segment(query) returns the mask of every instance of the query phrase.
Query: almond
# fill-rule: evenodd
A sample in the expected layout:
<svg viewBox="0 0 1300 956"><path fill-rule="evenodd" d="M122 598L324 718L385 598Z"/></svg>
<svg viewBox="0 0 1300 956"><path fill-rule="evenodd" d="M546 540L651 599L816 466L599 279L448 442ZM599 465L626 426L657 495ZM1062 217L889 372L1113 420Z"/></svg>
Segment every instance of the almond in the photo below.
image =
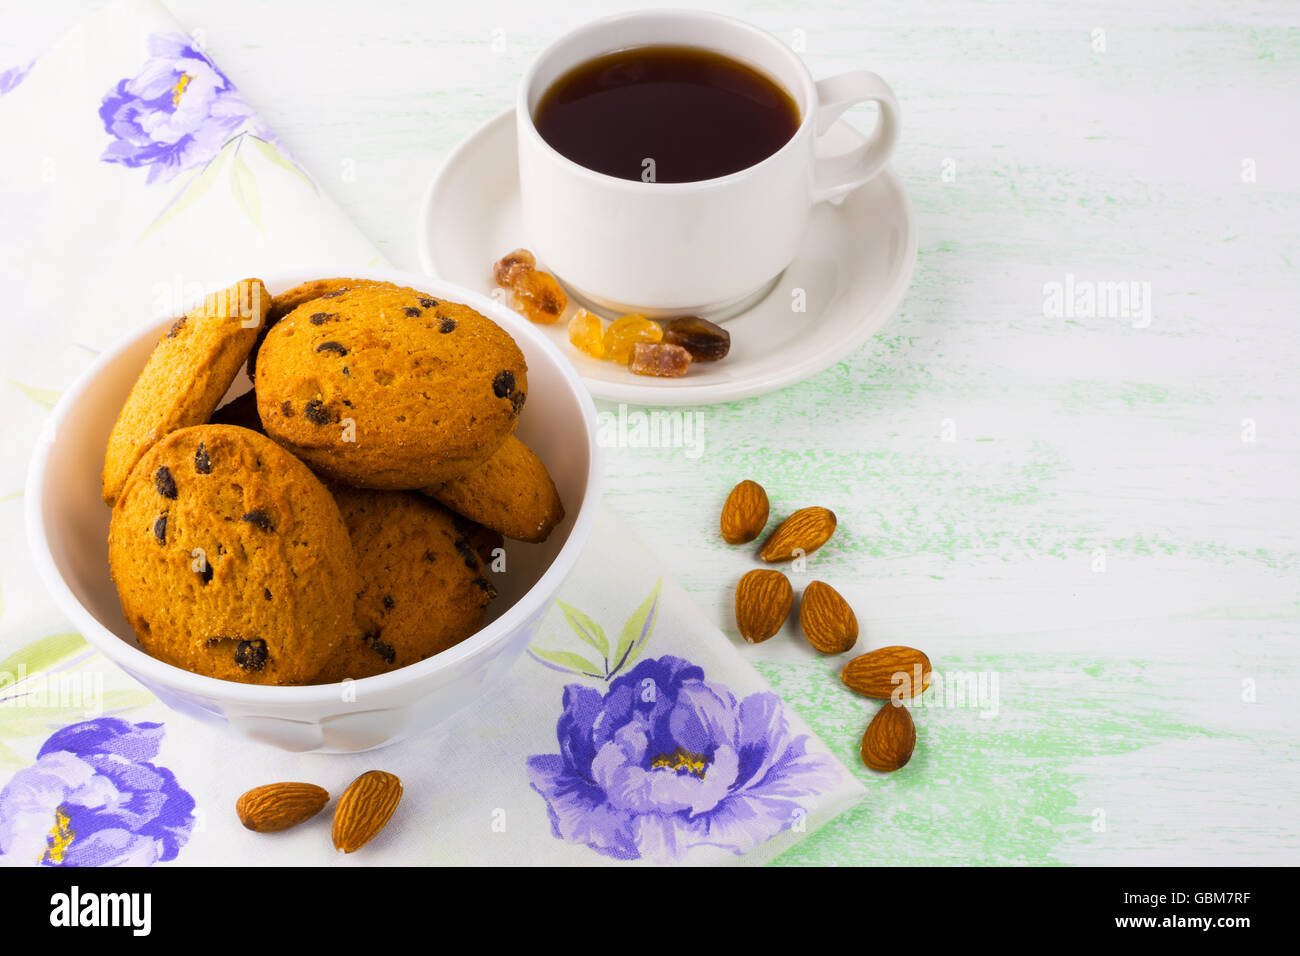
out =
<svg viewBox="0 0 1300 956"><path fill-rule="evenodd" d="M858 637L859 629L855 614L845 599L831 586L821 581L813 581L804 589L800 607L800 625L805 638L815 649L825 654L836 654L845 652L853 647Z"/></svg>
<svg viewBox="0 0 1300 956"><path fill-rule="evenodd" d="M854 659L845 666L841 675L844 684L860 694L877 699L892 700L896 694L899 699L919 696L931 684L931 662L923 652L906 646L890 646L875 650Z"/></svg>
<svg viewBox="0 0 1300 956"><path fill-rule="evenodd" d="M836 515L829 510L821 507L811 507L798 510L791 515L776 529L763 546L760 552L761 559L770 563L783 562L813 553L830 539L836 528Z"/></svg>
<svg viewBox="0 0 1300 956"><path fill-rule="evenodd" d="M722 537L727 543L734 544L748 543L756 538L766 525L769 514L769 501L764 488L754 481L746 480L736 485L729 494L721 513L720 526Z"/></svg>
<svg viewBox="0 0 1300 956"><path fill-rule="evenodd" d="M884 772L896 771L908 763L913 752L916 740L915 724L907 708L900 704L890 703L881 708L869 724L862 738L860 752L864 764L871 769Z"/></svg>
<svg viewBox="0 0 1300 956"><path fill-rule="evenodd" d="M372 769L356 778L348 787L340 798L334 816L332 836L335 849L345 853L351 853L363 846L378 834L392 816L402 796L403 789L399 778L392 774Z"/></svg>
<svg viewBox="0 0 1300 956"><path fill-rule="evenodd" d="M314 784L295 782L280 782L253 788L239 797L236 804L237 815L245 828L258 832L275 832L290 828L312 817L324 807L329 799L329 792Z"/></svg>
<svg viewBox="0 0 1300 956"><path fill-rule="evenodd" d="M738 629L747 642L756 643L767 640L779 631L791 608L793 601L793 592L791 584L784 574L779 571L767 569L755 569L743 576L737 586L735 594L735 612Z"/></svg>

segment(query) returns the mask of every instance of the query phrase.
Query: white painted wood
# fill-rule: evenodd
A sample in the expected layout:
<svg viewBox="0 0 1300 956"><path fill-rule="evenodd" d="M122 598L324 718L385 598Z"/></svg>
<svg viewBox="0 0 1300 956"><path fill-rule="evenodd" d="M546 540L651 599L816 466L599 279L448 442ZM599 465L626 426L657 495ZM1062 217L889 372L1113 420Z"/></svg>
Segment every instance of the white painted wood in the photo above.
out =
<svg viewBox="0 0 1300 956"><path fill-rule="evenodd" d="M868 775L869 801L786 854L787 862L1246 863L1300 860L1300 676L1297 616L1300 326L1297 322L1300 47L1294 6L1283 2L1144 4L725 2L711 3L800 43L816 76L861 66L887 77L903 105L903 133L895 164L917 207L922 245L915 281L897 316L849 361L780 394L702 410L707 447L697 460L680 449L610 449L610 500L673 568L706 612L728 629L732 584L753 562L716 537L717 510L732 482L750 476L767 484L776 511L821 503L838 511L842 529L809 570L839 586L859 610L866 648L895 642L923 646L943 669L998 672L1000 712L987 721L970 709L920 709L918 757L891 779ZM570 25L632 4L386 1L259 4L172 0L174 14L203 33L211 54L395 267L415 268L414 216L427 181L458 140L507 105L529 56ZM835 663L815 660L791 632L747 653L847 761L871 711L834 684ZM1151 283L1151 320L1044 315L1044 285L1075 281ZM3 13L0 63L18 62L51 40L93 3L50 0Z"/></svg>

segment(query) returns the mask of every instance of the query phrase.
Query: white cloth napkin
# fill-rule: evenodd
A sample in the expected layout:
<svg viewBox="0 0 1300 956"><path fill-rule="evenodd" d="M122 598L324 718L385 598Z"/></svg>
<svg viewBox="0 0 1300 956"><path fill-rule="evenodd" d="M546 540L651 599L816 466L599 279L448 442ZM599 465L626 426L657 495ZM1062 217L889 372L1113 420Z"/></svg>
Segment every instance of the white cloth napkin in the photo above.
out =
<svg viewBox="0 0 1300 956"><path fill-rule="evenodd" d="M383 262L373 247L322 193L194 40L153 0L127 0L100 10L34 62L0 69L0 209L0 262L7 274L0 393L5 423L0 454L0 642L0 864L181 864L668 863L763 862L859 800L863 788L706 619L612 513L603 511L589 545L529 652L493 692L432 733L365 756L294 755L247 743L170 711L83 641L53 607L27 560L21 501L26 463L45 417L65 386L102 350L138 323L175 313L198 293L244 276L292 268L331 276ZM232 807L243 789L277 780L312 780L336 794L357 774L375 767L401 776L406 794L390 826L364 850L345 858L331 849L328 812L292 831L267 837L242 829Z"/></svg>

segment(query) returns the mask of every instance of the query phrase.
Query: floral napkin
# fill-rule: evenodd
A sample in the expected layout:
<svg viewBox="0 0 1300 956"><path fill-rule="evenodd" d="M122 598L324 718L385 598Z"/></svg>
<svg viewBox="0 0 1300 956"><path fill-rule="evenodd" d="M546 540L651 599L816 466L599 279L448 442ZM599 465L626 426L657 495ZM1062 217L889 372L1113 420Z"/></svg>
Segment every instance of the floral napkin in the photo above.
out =
<svg viewBox="0 0 1300 956"><path fill-rule="evenodd" d="M127 0L99 10L39 59L0 70L0 198L8 227L0 233L0 260L9 270L0 389L5 424L0 446L0 690L0 863L14 865L282 864L583 863L640 861L695 864L766 861L861 798L863 788L780 700L611 512L602 512L590 543L531 647L496 690L435 731L374 753L344 756L291 754L249 743L171 712L73 632L49 600L27 560L22 514L26 464L48 411L71 380L126 331L236 277L292 268L336 275L382 262L372 246L320 191L198 43L152 0ZM362 851L344 858L331 849L328 814L273 837L243 830L232 809L242 790L279 779L317 782L336 796L356 774L374 767L401 776L406 794L391 824Z"/></svg>

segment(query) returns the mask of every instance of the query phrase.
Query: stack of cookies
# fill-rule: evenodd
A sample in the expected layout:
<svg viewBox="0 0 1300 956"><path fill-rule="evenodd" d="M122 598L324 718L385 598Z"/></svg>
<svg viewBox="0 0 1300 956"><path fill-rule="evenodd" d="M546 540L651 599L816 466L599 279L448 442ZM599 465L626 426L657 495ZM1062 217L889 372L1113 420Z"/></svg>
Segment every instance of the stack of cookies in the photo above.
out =
<svg viewBox="0 0 1300 956"><path fill-rule="evenodd" d="M503 538L542 542L564 515L558 493L543 463L514 433L528 393L524 354L505 330L471 308L387 282L323 278L272 297L259 280L249 279L214 295L169 328L137 380L110 435L103 474L103 497L113 508L109 540L110 569L127 619L147 653L176 666L216 678L260 684L320 684L383 673L429 657L467 638L480 628L496 591L489 576L503 567ZM218 408L245 363L255 389Z"/></svg>

